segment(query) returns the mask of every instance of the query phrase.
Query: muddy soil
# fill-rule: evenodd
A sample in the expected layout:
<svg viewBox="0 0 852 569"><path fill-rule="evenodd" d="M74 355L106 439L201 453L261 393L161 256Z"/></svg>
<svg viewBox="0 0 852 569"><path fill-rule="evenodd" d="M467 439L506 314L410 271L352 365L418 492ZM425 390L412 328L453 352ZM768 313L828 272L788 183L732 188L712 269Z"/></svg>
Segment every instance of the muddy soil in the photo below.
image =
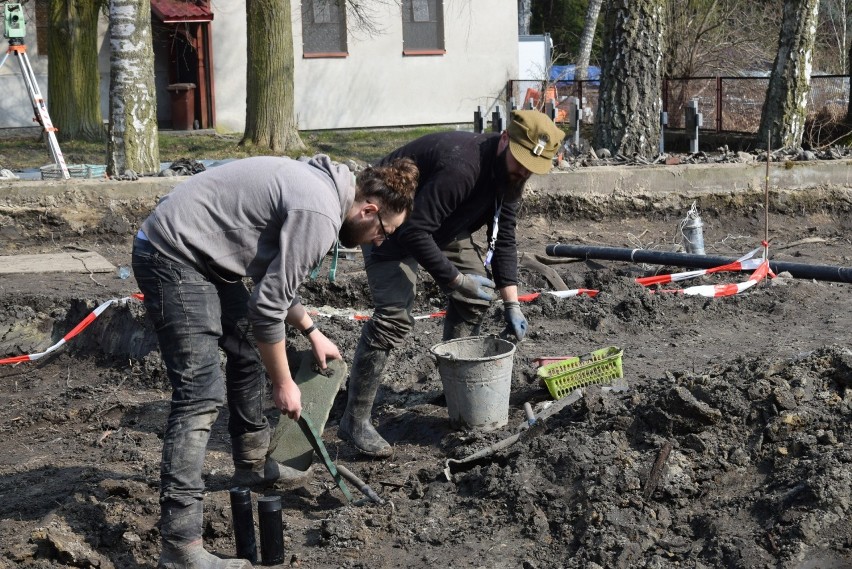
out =
<svg viewBox="0 0 852 569"><path fill-rule="evenodd" d="M569 288L598 288L600 295L559 299L546 294L524 305L531 331L515 352L508 426L488 433L452 430L431 346L441 340L441 319L418 320L409 342L393 354L374 412L379 431L396 447L388 461L363 460L335 433L346 393L339 394L323 436L332 458L358 474L387 501L385 505L349 505L317 460L307 484L280 493L284 504L286 568L626 568L631 567L852 568L852 354L849 328L850 284L795 279L783 273L734 297L712 299L646 291L632 279L673 268L602 261L551 264ZM113 305L67 346L43 360L0 368L0 567L155 567L158 550L158 486L161 439L170 396L153 337L140 304L130 301ZM58 340L100 303L135 293L135 281L110 274L74 275L0 276L0 357L38 352ZM539 255L553 242L678 250L677 216L649 216L639 204L635 213L584 215L581 209L557 221L543 211L528 211L519 228L519 250ZM492 457L446 470L447 460L463 458L517 432L524 421L523 402L540 412L552 398L537 378L535 358L583 354L609 345L623 349L624 392L596 386ZM848 214L826 205L770 216L773 259L848 267L852 258ZM122 216L112 229L70 230L52 218L5 217L0 224L0 254L95 250L116 264L129 264L128 230L140 220ZM335 283L323 275L302 287L304 302L325 312L338 308L343 316L318 318L318 323L351 361L361 324L344 316L354 311L369 313L370 299L360 259L342 260ZM224 409L211 439L206 465L205 541L208 548L226 557L235 553L227 489L232 469ZM759 209L719 211L703 220L708 254L736 257L761 244L765 224ZM426 315L440 308L440 294L428 275L421 274L417 312ZM524 268L520 273L525 293L550 289L543 275ZM496 335L504 326L497 306L487 317L483 332ZM746 276L728 274L685 284L738 282ZM292 353L308 348L304 339L294 333L289 337ZM279 421L270 403L269 420Z"/></svg>

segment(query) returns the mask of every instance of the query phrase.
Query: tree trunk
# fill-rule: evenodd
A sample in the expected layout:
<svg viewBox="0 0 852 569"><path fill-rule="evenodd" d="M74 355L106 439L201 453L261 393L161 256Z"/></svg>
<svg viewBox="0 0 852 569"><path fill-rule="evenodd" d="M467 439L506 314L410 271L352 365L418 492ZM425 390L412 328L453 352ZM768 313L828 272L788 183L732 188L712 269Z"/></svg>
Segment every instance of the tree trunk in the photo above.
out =
<svg viewBox="0 0 852 569"><path fill-rule="evenodd" d="M849 76L850 88L847 92L848 101L847 106L846 125L852 125L852 45L850 45L847 54L846 63L847 69L847 73Z"/></svg>
<svg viewBox="0 0 852 569"><path fill-rule="evenodd" d="M804 133L807 100L810 88L810 79L819 5L819 0L785 0L778 50L773 67L762 111L760 127L758 139L767 144L767 133L771 137L770 142L773 147L787 147L794 148L800 146Z"/></svg>
<svg viewBox="0 0 852 569"><path fill-rule="evenodd" d="M245 132L241 144L259 146L279 153L291 150L303 150L305 147L299 135L294 117L294 54L290 0L246 0L248 34L247 49L248 64L247 69L247 111Z"/></svg>
<svg viewBox="0 0 852 569"><path fill-rule="evenodd" d="M518 0L518 31L519 35L530 35L530 26L532 14L532 0Z"/></svg>
<svg viewBox="0 0 852 569"><path fill-rule="evenodd" d="M657 153L660 132L661 88L665 0L608 0L606 7L604 40L599 101L595 122L594 141L595 148L606 148L613 152L630 156L637 154L650 158Z"/></svg>
<svg viewBox="0 0 852 569"><path fill-rule="evenodd" d="M150 2L146 0L110 0L109 9L110 31L110 110L107 151L107 171L111 176L122 175L128 170L141 174L149 174L159 171L159 154L152 40Z"/></svg>
<svg viewBox="0 0 852 569"><path fill-rule="evenodd" d="M593 42L599 14L603 0L589 0L583 31L580 39L579 52L575 69L575 79L579 81L588 79L588 69Z"/></svg>
<svg viewBox="0 0 852 569"><path fill-rule="evenodd" d="M51 120L58 129L57 137L61 140L82 139L92 141L104 141L103 122L100 107L97 34L98 15L102 3L98 0L50 0L48 5L49 19L48 52L48 103Z"/></svg>

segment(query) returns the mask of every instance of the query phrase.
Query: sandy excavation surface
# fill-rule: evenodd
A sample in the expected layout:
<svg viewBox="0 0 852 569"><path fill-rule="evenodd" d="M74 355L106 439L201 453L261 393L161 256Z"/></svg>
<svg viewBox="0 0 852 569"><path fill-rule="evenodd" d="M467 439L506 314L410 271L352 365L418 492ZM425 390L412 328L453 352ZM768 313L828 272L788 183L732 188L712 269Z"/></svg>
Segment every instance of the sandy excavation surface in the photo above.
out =
<svg viewBox="0 0 852 569"><path fill-rule="evenodd" d="M301 487L279 491L284 503L285 568L626 568L630 567L839 568L852 566L852 357L849 320L852 304L850 284L776 276L734 297L714 299L646 291L633 278L681 268L593 260L549 264L569 288L600 289L600 295L559 299L547 294L523 305L531 330L514 355L508 426L488 433L452 430L431 346L440 341L440 319L419 320L406 346L393 353L374 412L379 431L396 447L388 461L363 460L335 434L346 396L339 394L323 435L331 457L362 477L387 503L349 506L318 459L311 479ZM132 301L113 305L65 347L43 360L0 368L0 567L155 567L158 550L159 453L170 394L153 337L140 304ZM0 358L37 352L53 344L101 303L135 293L135 282L109 273L74 274L0 275ZM653 199L622 200L618 209L580 198L561 204L539 196L519 224L519 251L541 255L551 242L676 250L683 209L647 207ZM86 224L75 224L58 208L5 206L0 213L0 255L95 251L116 265L129 263L130 235L147 209L142 203L91 202ZM848 195L844 189L799 191L783 208L769 208L772 259L844 267L852 266ZM445 469L448 459L458 460L516 433L524 421L523 402L540 412L551 397L536 376L536 358L582 354L611 345L621 349L626 391L587 387L579 398L525 433L517 443L485 459ZM736 257L759 245L765 233L760 193L732 201L722 196L706 196L704 235L708 254ZM226 557L235 553L227 489L232 469L224 410L212 435L206 464L205 541L208 548ZM369 313L370 299L360 257L342 261L333 284L324 275L302 287L304 301L312 307ZM351 360L362 324L344 317L318 317L318 323ZM440 292L427 275L421 274L417 311L425 315L441 308ZM537 270L521 269L524 292L552 290L552 284ZM502 330L502 311L496 305L485 321L484 333L497 335ZM725 274L688 281L685 285L742 281L745 274ZM294 333L289 339L294 352L308 345ZM269 419L279 421L270 401Z"/></svg>

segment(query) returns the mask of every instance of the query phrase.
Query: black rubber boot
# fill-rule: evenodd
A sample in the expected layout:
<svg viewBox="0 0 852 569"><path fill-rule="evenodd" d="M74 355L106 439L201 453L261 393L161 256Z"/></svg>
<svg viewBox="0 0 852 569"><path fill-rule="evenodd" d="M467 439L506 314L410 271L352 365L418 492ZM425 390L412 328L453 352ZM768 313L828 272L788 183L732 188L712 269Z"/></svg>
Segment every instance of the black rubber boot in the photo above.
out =
<svg viewBox="0 0 852 569"><path fill-rule="evenodd" d="M302 471L280 464L272 458L267 456L270 440L270 433L268 428L254 433L246 433L237 437L232 437L232 451L235 467L235 472L231 480L232 486L243 486L257 489L271 486L282 487L288 487L300 484L312 475L312 470Z"/></svg>
<svg viewBox="0 0 852 569"><path fill-rule="evenodd" d="M453 303L449 302L444 320L443 333L442 341L446 341L473 336L480 335L482 317L484 313L476 314L471 313L473 317L478 318L474 323L467 322Z"/></svg>
<svg viewBox="0 0 852 569"><path fill-rule="evenodd" d="M162 549L158 564L159 569L252 569L251 563L242 559L220 559L204 549L201 537L203 516L203 504L199 502L185 506L169 501L162 503L160 531L161 535Z"/></svg>
<svg viewBox="0 0 852 569"><path fill-rule="evenodd" d="M372 424L371 419L372 408L384 368L390 351L372 347L362 334L356 350L349 380L347 405L337 431L341 439L351 442L360 452L371 457L384 458L392 456L393 450L389 443L381 437Z"/></svg>

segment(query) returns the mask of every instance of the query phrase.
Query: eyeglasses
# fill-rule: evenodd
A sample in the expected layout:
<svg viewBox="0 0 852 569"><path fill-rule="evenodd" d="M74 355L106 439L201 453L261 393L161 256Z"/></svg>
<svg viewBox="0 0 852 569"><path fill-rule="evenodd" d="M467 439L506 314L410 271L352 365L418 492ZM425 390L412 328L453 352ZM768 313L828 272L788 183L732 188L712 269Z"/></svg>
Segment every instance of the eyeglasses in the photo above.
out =
<svg viewBox="0 0 852 569"><path fill-rule="evenodd" d="M386 241L389 237L389 235L386 230L381 216L379 212L377 210L376 215L378 219L381 231L383 236L382 239Z"/></svg>

